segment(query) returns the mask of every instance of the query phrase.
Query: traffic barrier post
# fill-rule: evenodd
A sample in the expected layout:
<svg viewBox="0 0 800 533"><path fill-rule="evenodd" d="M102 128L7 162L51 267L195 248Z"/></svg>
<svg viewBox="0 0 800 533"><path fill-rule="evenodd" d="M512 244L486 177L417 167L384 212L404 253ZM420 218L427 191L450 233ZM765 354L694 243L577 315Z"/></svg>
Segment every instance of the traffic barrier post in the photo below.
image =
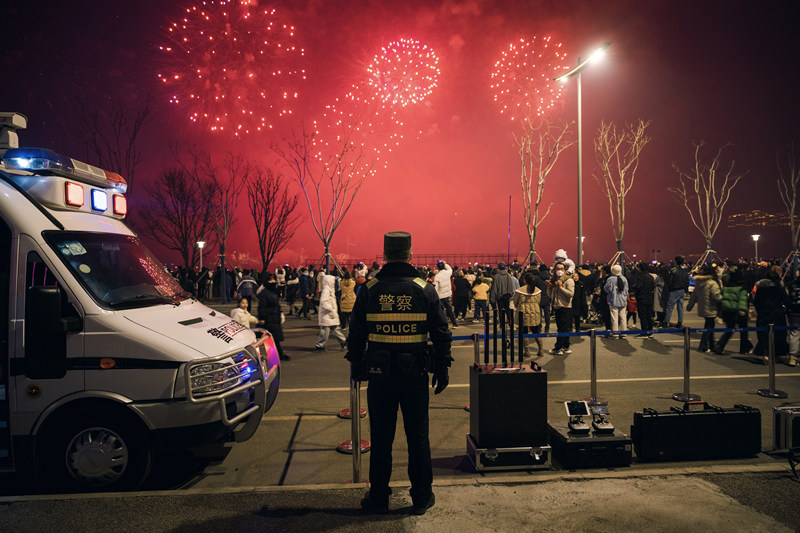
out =
<svg viewBox="0 0 800 533"><path fill-rule="evenodd" d="M597 376L596 369L597 365L596 348L596 329L591 329L589 332L590 348L590 396L580 400L585 401L590 405L607 405L608 401L597 396Z"/></svg>
<svg viewBox="0 0 800 533"><path fill-rule="evenodd" d="M765 397L774 398L787 398L788 394L786 392L775 389L775 358L774 325L770 323L768 333L768 363L769 385L769 389L759 389L758 394Z"/></svg>
<svg viewBox="0 0 800 533"><path fill-rule="evenodd" d="M700 401L701 399L700 395L692 394L690 392L690 327L683 327L684 345L684 383L683 392L673 394L672 398L677 401L683 402Z"/></svg>
<svg viewBox="0 0 800 533"><path fill-rule="evenodd" d="M337 451L344 453L353 455L353 483L365 482L360 478L361 460L361 453L365 453L369 451L371 447L370 441L361 438L361 417L351 417L351 439L343 441L337 446ZM360 408L360 382L350 379L351 412L359 412ZM354 446L354 443L359 443L359 446Z"/></svg>

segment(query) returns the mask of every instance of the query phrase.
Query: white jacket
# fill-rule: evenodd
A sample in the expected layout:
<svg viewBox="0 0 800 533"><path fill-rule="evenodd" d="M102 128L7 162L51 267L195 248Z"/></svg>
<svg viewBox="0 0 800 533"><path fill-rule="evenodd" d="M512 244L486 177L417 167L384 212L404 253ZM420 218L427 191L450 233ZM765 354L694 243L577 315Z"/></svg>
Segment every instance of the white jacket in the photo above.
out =
<svg viewBox="0 0 800 533"><path fill-rule="evenodd" d="M335 293L335 276L327 275L322 280L322 290L320 296L319 310L318 317L320 326L337 326L340 324L337 304Z"/></svg>
<svg viewBox="0 0 800 533"><path fill-rule="evenodd" d="M446 262L444 265L444 269L439 271L434 277L433 284L436 289L440 299L449 298L452 296L451 278L452 274L452 268Z"/></svg>
<svg viewBox="0 0 800 533"><path fill-rule="evenodd" d="M237 307L231 311L231 318L238 323L248 328L250 328L256 325L258 321L256 317L255 317L245 309Z"/></svg>

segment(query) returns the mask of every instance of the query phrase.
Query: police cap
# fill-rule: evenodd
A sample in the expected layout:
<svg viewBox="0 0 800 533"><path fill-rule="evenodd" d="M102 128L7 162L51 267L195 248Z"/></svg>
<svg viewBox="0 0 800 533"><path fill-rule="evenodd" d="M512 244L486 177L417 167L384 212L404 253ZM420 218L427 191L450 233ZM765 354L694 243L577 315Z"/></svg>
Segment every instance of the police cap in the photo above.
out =
<svg viewBox="0 0 800 533"><path fill-rule="evenodd" d="M390 255L394 256L406 254L411 251L411 237L410 233L401 231L395 231L393 232L389 232L384 235L384 253Z"/></svg>

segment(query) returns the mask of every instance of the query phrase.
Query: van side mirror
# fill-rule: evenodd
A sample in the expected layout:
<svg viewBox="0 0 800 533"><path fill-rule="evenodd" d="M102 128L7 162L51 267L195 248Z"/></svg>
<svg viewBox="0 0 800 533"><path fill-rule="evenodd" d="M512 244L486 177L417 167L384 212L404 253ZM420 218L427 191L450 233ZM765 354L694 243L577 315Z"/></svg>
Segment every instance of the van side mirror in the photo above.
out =
<svg viewBox="0 0 800 533"><path fill-rule="evenodd" d="M27 377L37 379L54 379L64 377L66 373L66 325L62 317L61 295L58 287L48 286L33 286L26 289L25 338L25 373Z"/></svg>

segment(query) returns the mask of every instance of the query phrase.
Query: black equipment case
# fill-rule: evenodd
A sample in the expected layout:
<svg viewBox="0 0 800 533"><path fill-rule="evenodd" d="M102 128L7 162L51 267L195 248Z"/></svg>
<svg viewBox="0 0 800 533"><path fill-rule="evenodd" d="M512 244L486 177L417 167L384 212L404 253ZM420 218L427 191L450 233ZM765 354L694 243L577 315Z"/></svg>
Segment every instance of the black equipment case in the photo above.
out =
<svg viewBox="0 0 800 533"><path fill-rule="evenodd" d="M673 407L668 411L659 411L648 409L634 413L634 422L631 428L631 435L636 455L641 461L747 457L757 455L761 450L761 418L759 410L748 406L736 405L732 408L722 408L710 405L704 402L688 402L681 408Z"/></svg>
<svg viewBox="0 0 800 533"><path fill-rule="evenodd" d="M549 448L547 436L547 371L533 370L528 366L506 367L476 364L470 368L470 433L466 437L467 453L478 471L489 470L516 470L549 467Z"/></svg>
<svg viewBox="0 0 800 533"><path fill-rule="evenodd" d="M632 443L630 437L616 428L613 433L599 433L593 430L590 434L578 435L570 431L566 423L549 423L550 442L552 449L552 458L565 469L622 467L630 465L632 454Z"/></svg>

